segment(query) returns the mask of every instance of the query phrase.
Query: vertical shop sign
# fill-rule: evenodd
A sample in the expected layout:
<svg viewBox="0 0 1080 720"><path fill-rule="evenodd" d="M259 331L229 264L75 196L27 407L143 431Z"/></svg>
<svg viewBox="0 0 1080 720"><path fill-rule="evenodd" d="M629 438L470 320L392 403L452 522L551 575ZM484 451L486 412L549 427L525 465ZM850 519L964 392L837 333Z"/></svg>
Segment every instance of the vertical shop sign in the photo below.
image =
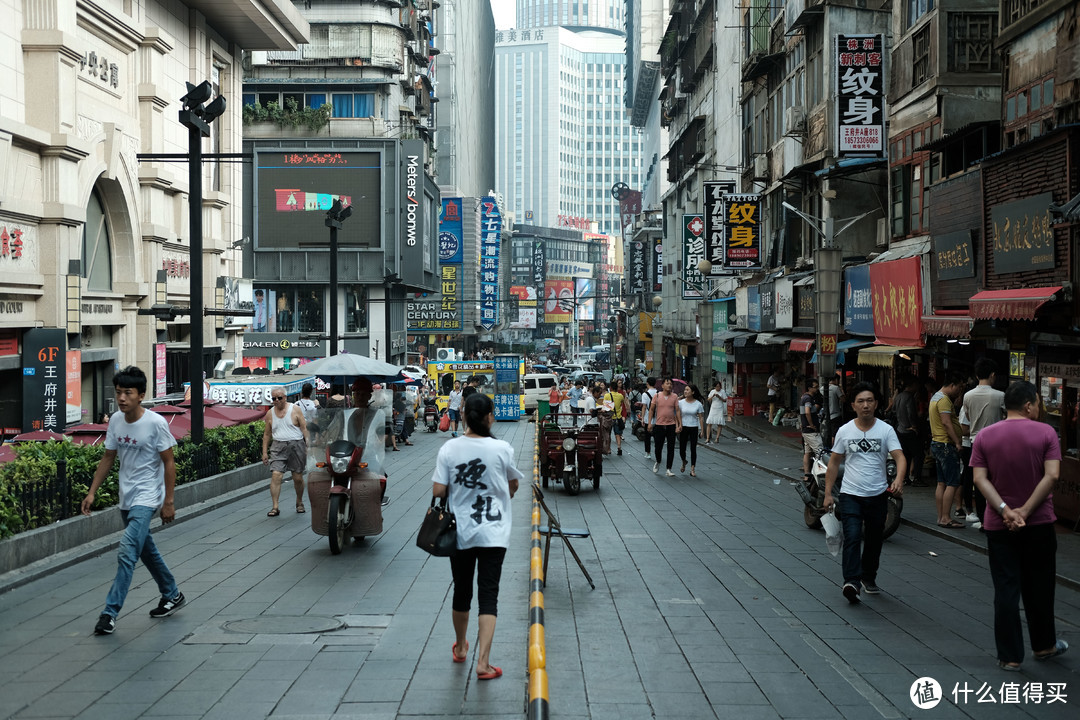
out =
<svg viewBox="0 0 1080 720"><path fill-rule="evenodd" d="M751 286L747 288L747 298L748 310L747 329L754 331L762 331L762 311L760 297L760 288L757 286Z"/></svg>
<svg viewBox="0 0 1080 720"><path fill-rule="evenodd" d="M698 265L705 257L705 240L704 236L705 224L702 215L694 214L683 214L682 219L683 232L682 255L683 266L682 270L683 278L682 299L694 299L703 297L703 290L705 286L706 279L698 269Z"/></svg>
<svg viewBox="0 0 1080 720"><path fill-rule="evenodd" d="M870 264L870 279L873 307L873 322L875 335L880 343L902 346L923 346L921 267L921 257L916 256L899 260Z"/></svg>
<svg viewBox="0 0 1080 720"><path fill-rule="evenodd" d="M158 343L154 345L154 354L155 358L154 371L155 386L154 391L154 398L160 398L166 394L166 380L167 376L166 361L166 343Z"/></svg>
<svg viewBox="0 0 1080 720"><path fill-rule="evenodd" d="M508 390L519 389L520 357L509 355L496 355L494 359L494 383L496 391L493 399L496 420L517 420L520 416L520 393L505 392Z"/></svg>
<svg viewBox="0 0 1080 720"><path fill-rule="evenodd" d="M65 425L66 413L63 405L66 391L65 371L66 349L66 330L35 328L23 332L22 368L23 372L22 412L22 426L24 432L39 430L60 432Z"/></svg>
<svg viewBox="0 0 1080 720"><path fill-rule="evenodd" d="M848 334L874 336L874 310L871 290L870 267L867 263L845 269L844 274L844 329Z"/></svg>
<svg viewBox="0 0 1080 720"><path fill-rule="evenodd" d="M82 419L81 390L81 350L68 350L66 354L65 375L66 387L66 414L65 419L68 424L77 423Z"/></svg>
<svg viewBox="0 0 1080 720"><path fill-rule="evenodd" d="M722 301L713 304L712 335L711 368L717 372L723 374L728 372L726 349L726 341L718 339L729 330L729 301Z"/></svg>
<svg viewBox="0 0 1080 720"><path fill-rule="evenodd" d="M775 282L775 329L789 329L793 327L794 321L794 289L793 282L786 278L778 278Z"/></svg>
<svg viewBox="0 0 1080 720"><path fill-rule="evenodd" d="M452 197L442 199L442 215L440 219L438 250L440 264L459 264L463 263L462 197Z"/></svg>
<svg viewBox="0 0 1080 720"><path fill-rule="evenodd" d="M544 295L546 276L546 268L545 247L543 241L537 240L534 247L532 259L532 273L533 285L536 289L537 296L539 301L536 308L536 323L539 324L546 322L545 317L545 308Z"/></svg>
<svg viewBox="0 0 1080 720"><path fill-rule="evenodd" d="M761 244L761 206L760 195L754 194L728 195L724 197L725 237L724 266L729 269L739 270L760 269L762 261Z"/></svg>
<svg viewBox="0 0 1080 720"><path fill-rule="evenodd" d="M629 273L629 294L634 295L639 295L645 292L647 272L647 264L646 243L640 240L635 240L630 242Z"/></svg>
<svg viewBox="0 0 1080 720"><path fill-rule="evenodd" d="M658 292L662 291L663 285L663 268L662 239L658 236L652 240L652 259L651 257L653 291Z"/></svg>
<svg viewBox="0 0 1080 720"><path fill-rule="evenodd" d="M761 321L760 330L767 332L772 331L776 329L775 305L775 289L774 282L768 282L759 284L760 313Z"/></svg>
<svg viewBox="0 0 1080 720"><path fill-rule="evenodd" d="M710 275L722 275L728 272L725 266L725 196L734 193L736 189L736 183L729 181L704 182L705 257L711 264Z"/></svg>
<svg viewBox="0 0 1080 720"><path fill-rule="evenodd" d="M836 112L838 135L838 152L840 156L884 157L886 109L884 87L883 34L837 35L835 48Z"/></svg>
<svg viewBox="0 0 1080 720"><path fill-rule="evenodd" d="M494 197L486 196L481 201L480 294L480 325L486 330L492 330L498 321L499 281L499 255L502 231L502 219L501 212Z"/></svg>

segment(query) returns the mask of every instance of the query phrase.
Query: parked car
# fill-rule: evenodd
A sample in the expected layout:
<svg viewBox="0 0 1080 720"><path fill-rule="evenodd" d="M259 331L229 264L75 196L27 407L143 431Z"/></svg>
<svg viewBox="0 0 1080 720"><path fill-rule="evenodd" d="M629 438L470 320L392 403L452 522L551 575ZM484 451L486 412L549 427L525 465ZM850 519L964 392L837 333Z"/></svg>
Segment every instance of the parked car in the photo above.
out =
<svg viewBox="0 0 1080 720"><path fill-rule="evenodd" d="M597 380L604 380L606 383L606 378L603 373L594 371L580 370L570 374L570 380L572 384L576 384L577 380L581 380L587 388L592 386Z"/></svg>
<svg viewBox="0 0 1080 720"><path fill-rule="evenodd" d="M548 400L551 388L557 384L557 377L551 373L531 373L523 376L522 380L523 398L523 406L526 413L531 413L535 411L539 400Z"/></svg>
<svg viewBox="0 0 1080 720"><path fill-rule="evenodd" d="M402 368L402 374L411 379L416 380L425 380L428 374L418 366L414 365L407 365Z"/></svg>

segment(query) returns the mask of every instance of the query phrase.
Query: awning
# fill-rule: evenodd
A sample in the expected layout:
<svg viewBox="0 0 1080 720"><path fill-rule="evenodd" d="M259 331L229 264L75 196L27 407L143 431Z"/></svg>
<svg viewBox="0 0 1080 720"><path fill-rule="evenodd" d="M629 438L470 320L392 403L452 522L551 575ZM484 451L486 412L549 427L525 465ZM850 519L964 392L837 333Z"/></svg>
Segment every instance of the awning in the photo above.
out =
<svg viewBox="0 0 1080 720"><path fill-rule="evenodd" d="M754 332L742 330L729 330L713 337L713 343L723 342L727 340L749 336L754 334Z"/></svg>
<svg viewBox="0 0 1080 720"><path fill-rule="evenodd" d="M797 338L790 341L789 351L793 352L808 353L812 351L815 342L815 338Z"/></svg>
<svg viewBox="0 0 1080 720"><path fill-rule="evenodd" d="M1002 319L1007 320L1033 320L1038 309L1044 304L1050 301L1057 292L1061 290L1061 286L1018 289L983 291L971 297L969 302L971 317L980 320Z"/></svg>
<svg viewBox="0 0 1080 720"><path fill-rule="evenodd" d="M795 335L775 333L760 333L756 340L757 344L762 345L784 345L795 339Z"/></svg>
<svg viewBox="0 0 1080 720"><path fill-rule="evenodd" d="M927 254L931 248L931 240L928 238L919 240L892 247L871 260L870 264L893 261Z"/></svg>
<svg viewBox="0 0 1080 720"><path fill-rule="evenodd" d="M925 335L954 338L969 338L973 322L970 315L947 316L930 315L932 316L922 316Z"/></svg>
<svg viewBox="0 0 1080 720"><path fill-rule="evenodd" d="M836 347L838 351L846 351L851 349L864 347L873 344L873 341L868 339L865 340L861 339L850 339L839 342Z"/></svg>
<svg viewBox="0 0 1080 720"><path fill-rule="evenodd" d="M922 348L911 346L899 346L883 345L881 346L868 347L860 350L858 354L858 364L879 367L891 367L894 358L901 353L920 350Z"/></svg>

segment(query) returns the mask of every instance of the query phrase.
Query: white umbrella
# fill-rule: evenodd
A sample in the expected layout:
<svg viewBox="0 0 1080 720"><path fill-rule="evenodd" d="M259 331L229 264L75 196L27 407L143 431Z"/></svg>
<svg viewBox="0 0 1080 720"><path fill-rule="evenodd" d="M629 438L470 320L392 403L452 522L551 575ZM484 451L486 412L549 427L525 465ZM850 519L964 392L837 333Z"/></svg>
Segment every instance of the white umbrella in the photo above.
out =
<svg viewBox="0 0 1080 720"><path fill-rule="evenodd" d="M362 377L374 382L395 382L404 380L400 367L358 354L344 353L315 360L293 369L285 376L317 376L325 379L340 378L351 380Z"/></svg>

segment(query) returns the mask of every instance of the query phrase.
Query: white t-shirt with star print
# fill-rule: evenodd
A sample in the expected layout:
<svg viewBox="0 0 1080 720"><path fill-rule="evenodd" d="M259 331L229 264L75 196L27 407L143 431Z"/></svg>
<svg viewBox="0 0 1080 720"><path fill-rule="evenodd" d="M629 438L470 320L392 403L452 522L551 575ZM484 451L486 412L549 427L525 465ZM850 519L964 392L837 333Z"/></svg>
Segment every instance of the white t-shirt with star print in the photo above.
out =
<svg viewBox="0 0 1080 720"><path fill-rule="evenodd" d="M136 505L158 508L162 506L165 494L163 461L160 456L161 452L176 445L167 422L160 414L147 410L137 422L128 423L123 413L117 412L110 419L105 442L106 450L116 450L120 464L119 473L119 508L126 511Z"/></svg>

